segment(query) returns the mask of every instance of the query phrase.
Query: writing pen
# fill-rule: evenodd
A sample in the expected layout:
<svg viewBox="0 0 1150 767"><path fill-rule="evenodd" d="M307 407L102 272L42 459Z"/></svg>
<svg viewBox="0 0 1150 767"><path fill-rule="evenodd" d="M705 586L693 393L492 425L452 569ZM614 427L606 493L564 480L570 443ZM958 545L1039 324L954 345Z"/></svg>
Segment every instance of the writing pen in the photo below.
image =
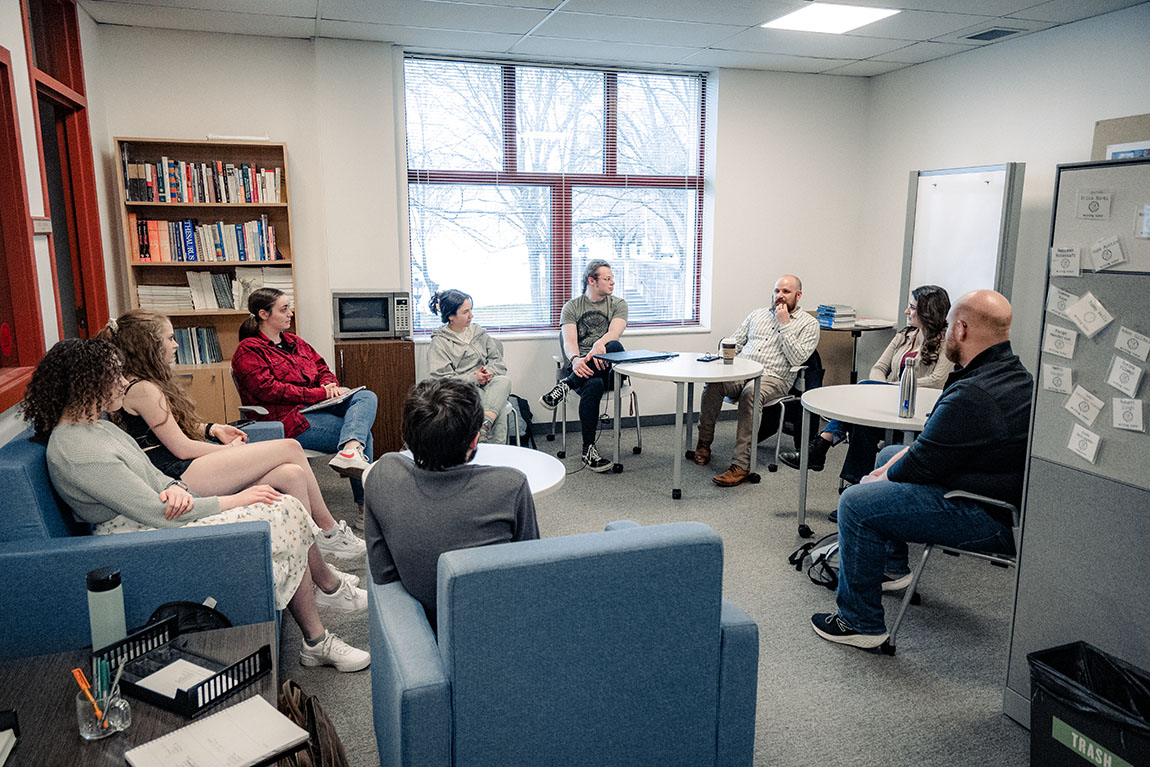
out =
<svg viewBox="0 0 1150 767"><path fill-rule="evenodd" d="M98 718L103 719L103 714L99 706L93 696L90 690L90 685L82 670L79 667L72 670L74 677L84 693L92 705L95 713ZM108 726L105 722L104 727Z"/></svg>

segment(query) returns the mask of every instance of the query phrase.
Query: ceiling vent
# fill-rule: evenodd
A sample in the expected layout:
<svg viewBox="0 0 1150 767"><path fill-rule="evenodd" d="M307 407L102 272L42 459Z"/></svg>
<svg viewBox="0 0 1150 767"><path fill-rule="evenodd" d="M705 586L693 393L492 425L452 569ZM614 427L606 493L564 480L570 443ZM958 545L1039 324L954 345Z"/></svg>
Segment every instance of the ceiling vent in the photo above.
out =
<svg viewBox="0 0 1150 767"><path fill-rule="evenodd" d="M992 27L977 33L963 37L963 39L981 42L992 42L1000 40L1006 37L1018 34L1026 30L997 27Z"/></svg>

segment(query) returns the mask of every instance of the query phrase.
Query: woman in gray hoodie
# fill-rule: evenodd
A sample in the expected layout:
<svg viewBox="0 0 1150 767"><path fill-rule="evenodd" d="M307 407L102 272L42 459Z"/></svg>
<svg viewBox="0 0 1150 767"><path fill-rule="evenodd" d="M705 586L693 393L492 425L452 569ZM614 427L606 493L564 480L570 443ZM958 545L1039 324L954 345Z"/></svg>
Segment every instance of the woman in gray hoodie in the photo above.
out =
<svg viewBox="0 0 1150 767"><path fill-rule="evenodd" d="M458 290L450 289L437 292L430 299L429 308L432 313L439 314L445 324L433 332L428 354L430 376L434 378L452 378L478 386L485 418L480 433L480 441L489 441L496 444L505 444L507 440L507 419L502 415L512 387L503 358L503 344L489 335L481 326L472 324L473 304L471 296Z"/></svg>

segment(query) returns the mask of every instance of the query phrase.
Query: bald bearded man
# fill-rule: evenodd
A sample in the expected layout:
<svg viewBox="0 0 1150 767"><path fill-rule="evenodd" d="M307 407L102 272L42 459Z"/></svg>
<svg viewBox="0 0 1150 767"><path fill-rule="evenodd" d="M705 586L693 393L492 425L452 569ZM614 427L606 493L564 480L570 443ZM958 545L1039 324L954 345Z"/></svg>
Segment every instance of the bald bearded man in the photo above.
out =
<svg viewBox="0 0 1150 767"><path fill-rule="evenodd" d="M1014 553L1010 513L966 500L943 498L950 490L963 490L1020 505L1034 380L1010 348L1009 333L1013 314L1008 299L993 290L980 290L965 294L953 306L949 314L944 354L956 365L919 437L908 448L890 447L879 453L875 471L842 494L838 507L840 573L836 599L838 613L816 613L811 620L816 634L829 641L862 648L877 648L888 638L881 599L883 591L904 589L911 581L906 542L931 543L991 553Z"/></svg>

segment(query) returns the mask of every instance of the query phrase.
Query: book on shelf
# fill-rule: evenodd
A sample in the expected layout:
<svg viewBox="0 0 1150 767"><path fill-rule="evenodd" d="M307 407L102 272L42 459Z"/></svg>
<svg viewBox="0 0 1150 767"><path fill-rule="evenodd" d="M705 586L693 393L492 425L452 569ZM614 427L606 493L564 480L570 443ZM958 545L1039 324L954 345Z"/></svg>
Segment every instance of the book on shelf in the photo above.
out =
<svg viewBox="0 0 1150 767"><path fill-rule="evenodd" d="M135 234L130 244L131 252L136 254L135 260L143 262L268 261L283 260L283 255L275 249L275 226L269 222L266 216L235 224L220 221L200 225L198 219L165 220L143 219L135 213L128 213L130 235Z"/></svg>
<svg viewBox="0 0 1150 767"><path fill-rule="evenodd" d="M194 326L173 329L177 345L176 363L183 365L206 364L223 362L222 351L219 343L217 329L213 326Z"/></svg>
<svg viewBox="0 0 1150 767"><path fill-rule="evenodd" d="M139 306L163 313L195 311L191 288L186 286L166 285L142 285L137 285L137 302Z"/></svg>
<svg viewBox="0 0 1150 767"><path fill-rule="evenodd" d="M165 155L150 161L131 159L132 151L130 141L121 146L125 190L128 202L135 202L239 204L281 203L282 168L262 168L251 162L225 163L219 160L209 161L197 161L171 158Z"/></svg>

